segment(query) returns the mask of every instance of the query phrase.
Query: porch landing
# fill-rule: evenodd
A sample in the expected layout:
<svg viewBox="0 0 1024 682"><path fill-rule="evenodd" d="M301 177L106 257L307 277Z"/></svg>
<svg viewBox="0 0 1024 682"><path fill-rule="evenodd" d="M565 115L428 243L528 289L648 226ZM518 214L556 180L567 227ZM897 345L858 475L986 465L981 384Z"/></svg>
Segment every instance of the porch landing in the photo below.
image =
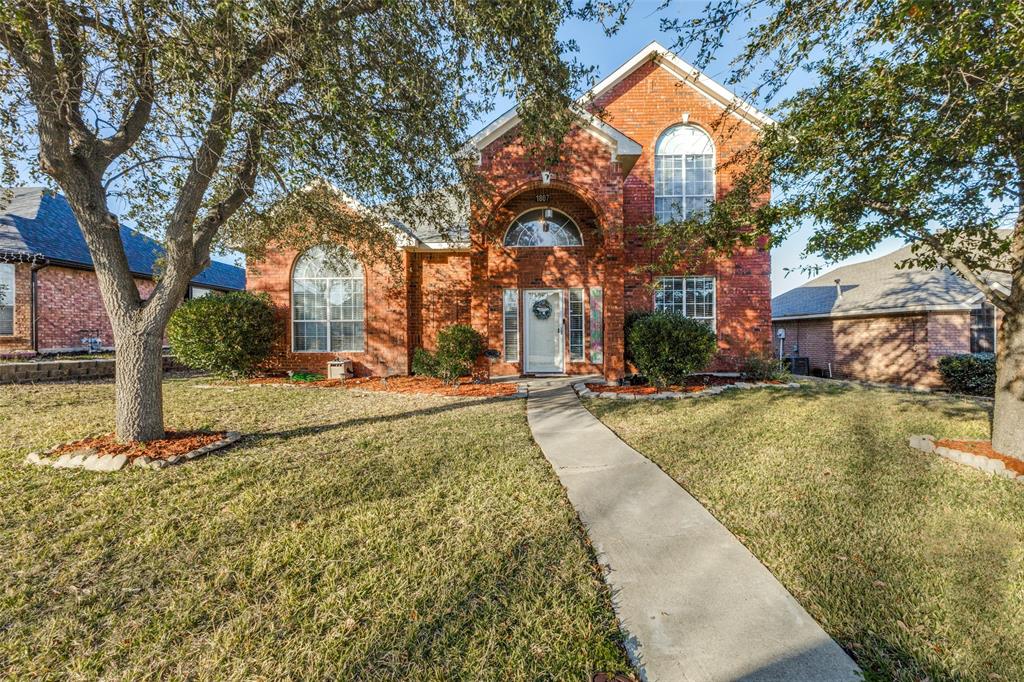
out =
<svg viewBox="0 0 1024 682"><path fill-rule="evenodd" d="M649 682L751 680L860 680L859 669L772 575L724 526L656 465L620 440L581 405L570 385L581 377L532 379L529 383L528 420L534 436L558 475L587 530L612 591L613 604L625 636L628 652L642 679Z"/></svg>

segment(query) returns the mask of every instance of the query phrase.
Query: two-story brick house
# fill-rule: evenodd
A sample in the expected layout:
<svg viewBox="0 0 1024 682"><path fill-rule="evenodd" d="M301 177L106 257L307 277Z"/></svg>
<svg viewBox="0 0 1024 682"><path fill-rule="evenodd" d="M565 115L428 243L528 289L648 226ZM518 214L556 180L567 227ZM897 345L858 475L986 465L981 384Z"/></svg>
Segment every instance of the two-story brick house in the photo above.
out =
<svg viewBox="0 0 1024 682"><path fill-rule="evenodd" d="M403 254L404 276L396 277L380 266L353 261L345 268L328 267L318 247L304 253L276 250L249 269L248 288L268 292L286 318L287 331L271 364L275 368L323 372L329 360L349 358L359 374L401 374L409 371L413 349L432 346L438 330L457 321L472 324L501 355L492 368L495 375L557 373L600 373L613 380L624 375L624 317L630 311L665 307L705 321L718 333L719 351L712 369L733 369L747 354L771 350L770 255L766 249L745 249L728 258L711 258L694 269L655 273L648 268L656 257L636 226L698 210L729 190L738 166L729 162L752 143L767 118L654 42L594 87L591 109L565 139L566 161L546 168L531 160L518 135L518 117L514 108L493 121L470 141L470 148L494 195L467 208L465 240L452 243L429 229L410 229Z"/></svg>

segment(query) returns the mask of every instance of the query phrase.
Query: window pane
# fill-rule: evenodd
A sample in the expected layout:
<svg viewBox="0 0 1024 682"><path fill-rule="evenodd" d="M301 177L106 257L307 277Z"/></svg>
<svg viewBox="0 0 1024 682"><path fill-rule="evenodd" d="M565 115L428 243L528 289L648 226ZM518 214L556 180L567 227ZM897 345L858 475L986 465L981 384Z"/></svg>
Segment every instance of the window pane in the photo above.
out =
<svg viewBox="0 0 1024 682"><path fill-rule="evenodd" d="M330 322L331 340L331 348L332 352L361 352L364 348L364 323L360 321L354 322Z"/></svg>
<svg viewBox="0 0 1024 682"><path fill-rule="evenodd" d="M327 320L326 296L327 286L327 280L295 280L293 286L293 319L297 321L304 320Z"/></svg>
<svg viewBox="0 0 1024 682"><path fill-rule="evenodd" d="M327 339L327 322L295 322L293 325L293 344L296 351L316 351L325 352L328 350Z"/></svg>
<svg viewBox="0 0 1024 682"><path fill-rule="evenodd" d="M519 322L518 307L519 293L517 289L506 289L503 293L504 346L503 351L505 362L519 362Z"/></svg>
<svg viewBox="0 0 1024 682"><path fill-rule="evenodd" d="M583 361L585 356L584 347L584 295L582 289L570 289L569 294L569 352L571 361Z"/></svg>

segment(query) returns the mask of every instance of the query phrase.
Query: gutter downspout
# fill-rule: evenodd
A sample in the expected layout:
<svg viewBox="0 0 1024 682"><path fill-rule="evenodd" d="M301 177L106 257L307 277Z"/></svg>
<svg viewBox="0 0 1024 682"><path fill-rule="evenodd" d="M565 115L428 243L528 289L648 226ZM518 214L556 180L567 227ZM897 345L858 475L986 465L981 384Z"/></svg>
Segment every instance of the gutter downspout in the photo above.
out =
<svg viewBox="0 0 1024 682"><path fill-rule="evenodd" d="M39 350L38 345L38 321L37 306L38 302L37 285L37 272L49 265L49 260L43 259L33 263L30 270L30 285L31 299L30 304L31 320L30 329L31 345L33 352L38 354Z"/></svg>

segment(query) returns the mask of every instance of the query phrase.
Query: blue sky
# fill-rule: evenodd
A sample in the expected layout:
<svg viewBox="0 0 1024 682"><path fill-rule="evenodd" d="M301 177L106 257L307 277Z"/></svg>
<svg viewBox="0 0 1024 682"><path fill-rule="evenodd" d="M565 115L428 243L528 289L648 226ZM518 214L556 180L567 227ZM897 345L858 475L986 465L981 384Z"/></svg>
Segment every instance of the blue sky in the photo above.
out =
<svg viewBox="0 0 1024 682"><path fill-rule="evenodd" d="M584 63L596 67L598 78L610 73L654 39L669 47L675 42L675 35L662 33L659 26L663 18L687 18L699 15L705 4L703 0L697 1L672 2L669 8L658 11L663 0L636 0L625 24L612 38L606 36L599 25L577 21L566 24L561 31L561 38L575 40L579 46L578 59ZM808 225L795 232L781 245L772 252L772 292L773 296L798 286L814 276L795 271L786 274L787 269L795 270L803 265L822 266L821 273L839 265L863 261L899 248L903 243L896 238L883 241L876 250L829 266L819 257L800 258L812 229ZM726 80L730 71L729 62L742 48L746 26L738 25L736 31L730 35L714 62L704 70L708 76L722 83ZM811 83L810 76L798 74L781 94L788 95ZM683 51L678 56L692 63L696 60L696 55ZM511 102L499 102L497 108L499 113L511 106ZM488 121L479 121L479 127L483 126Z"/></svg>

